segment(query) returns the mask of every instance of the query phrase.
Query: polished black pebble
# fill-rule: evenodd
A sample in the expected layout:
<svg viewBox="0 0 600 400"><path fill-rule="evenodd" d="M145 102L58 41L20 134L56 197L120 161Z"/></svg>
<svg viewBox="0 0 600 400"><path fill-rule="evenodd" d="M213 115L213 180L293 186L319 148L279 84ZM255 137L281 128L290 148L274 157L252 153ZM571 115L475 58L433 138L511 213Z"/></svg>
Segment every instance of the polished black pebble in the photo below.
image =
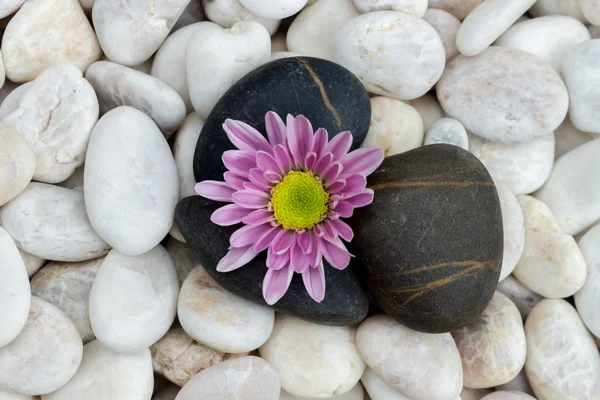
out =
<svg viewBox="0 0 600 400"><path fill-rule="evenodd" d="M368 177L368 184L375 192L374 202L370 206L356 210L351 222L355 235L351 248L357 257L362 279L381 308L403 324L418 331L434 333L450 332L476 321L493 296L501 269L503 250L503 233L500 203L494 183L484 166L475 156L457 146L445 145L430 145L386 158L378 170Z"/></svg>

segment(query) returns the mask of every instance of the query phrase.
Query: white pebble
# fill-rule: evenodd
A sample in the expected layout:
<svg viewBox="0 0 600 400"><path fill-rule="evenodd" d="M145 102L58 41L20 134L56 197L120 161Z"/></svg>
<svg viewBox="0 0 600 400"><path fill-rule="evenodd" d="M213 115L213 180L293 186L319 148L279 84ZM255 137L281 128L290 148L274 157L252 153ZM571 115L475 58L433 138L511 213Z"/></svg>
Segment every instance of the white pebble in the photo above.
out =
<svg viewBox="0 0 600 400"><path fill-rule="evenodd" d="M511 274L520 259L523 252L525 239L525 232L523 214L517 198L504 184L496 183L499 198L502 212L504 240L504 248L502 266L499 281L503 280Z"/></svg>
<svg viewBox="0 0 600 400"><path fill-rule="evenodd" d="M202 0L205 13L209 20L225 28L231 28L235 23L245 21L255 21L263 25L270 35L273 35L277 30L280 24L280 19L265 18L252 13L248 10L237 0Z"/></svg>
<svg viewBox="0 0 600 400"><path fill-rule="evenodd" d="M600 300L600 225L597 225L585 234L579 242L579 246L585 259L587 267L587 279L581 290L575 294L575 303L578 312L586 326L596 337L600 337L600 310L597 308Z"/></svg>
<svg viewBox="0 0 600 400"><path fill-rule="evenodd" d="M22 97L26 92L33 84L33 82L29 82L17 86L14 90L12 90L0 104L0 120L2 120L14 111L19 108L19 104Z"/></svg>
<svg viewBox="0 0 600 400"><path fill-rule="evenodd" d="M429 8L422 18L434 28L441 38L444 48L447 62L459 54L459 51L456 45L456 37L461 24L459 20L451 14L443 10Z"/></svg>
<svg viewBox="0 0 600 400"><path fill-rule="evenodd" d="M362 385L358 382L354 387L354 388L342 395L329 397L329 399L334 400L364 400L364 391ZM279 400L311 400L310 398L293 396L283 391L282 390Z"/></svg>
<svg viewBox="0 0 600 400"><path fill-rule="evenodd" d="M155 247L170 230L173 220L175 207L179 197L179 179L176 165L167 142L152 120L140 111L129 107L119 107L110 111L101 118L94 128L88 149L84 175L85 182L84 189L88 214L96 232L117 250L127 255L136 255L144 253Z"/></svg>
<svg viewBox="0 0 600 400"><path fill-rule="evenodd" d="M460 400L479 400L486 395L491 393L494 391L490 389L472 389L464 387L463 388L463 389L460 396Z"/></svg>
<svg viewBox="0 0 600 400"><path fill-rule="evenodd" d="M0 223L14 239L17 246L28 253L47 260L79 262L103 256L110 250L110 246L97 235L89 221L86 211L83 194L78 191L41 183L31 182L22 193L0 209Z"/></svg>
<svg viewBox="0 0 600 400"><path fill-rule="evenodd" d="M397 11L411 14L417 17L422 18L425 14L427 10L428 2L427 0L352 0L356 8L361 14L378 11Z"/></svg>
<svg viewBox="0 0 600 400"><path fill-rule="evenodd" d="M0 88L4 85L6 77L5 69L4 64L3 57L2 59L2 55L0 52Z"/></svg>
<svg viewBox="0 0 600 400"><path fill-rule="evenodd" d="M5 204L22 192L29 183L34 175L36 162L35 154L25 139L18 132L7 126L0 125L0 167L0 206Z"/></svg>
<svg viewBox="0 0 600 400"><path fill-rule="evenodd" d="M536 400L535 398L525 393L517 391L497 391L490 394L480 399L482 400Z"/></svg>
<svg viewBox="0 0 600 400"><path fill-rule="evenodd" d="M431 334L414 331L396 322L392 317L385 315L376 315L368 318L361 323L356 333L356 344L366 364L372 369L389 385L411 399L418 400L429 400L433 398L440 400L453 400L459 395L463 384L463 375L460 356L450 334Z"/></svg>
<svg viewBox="0 0 600 400"><path fill-rule="evenodd" d="M371 368L367 367L364 372L361 378L361 381L371 400L411 400L389 385L374 372Z"/></svg>
<svg viewBox="0 0 600 400"><path fill-rule="evenodd" d="M523 392L529 395L533 395L533 390L529 382L524 367L515 378L505 384L499 386L495 388L498 391L516 391Z"/></svg>
<svg viewBox="0 0 600 400"><path fill-rule="evenodd" d="M181 286L189 273L195 266L199 265L199 263L192 251L186 244L176 240L170 240L165 247L171 258L174 263L180 284Z"/></svg>
<svg viewBox="0 0 600 400"><path fill-rule="evenodd" d="M600 25L600 1L596 0L579 0L582 13L587 21L594 25Z"/></svg>
<svg viewBox="0 0 600 400"><path fill-rule="evenodd" d="M101 55L101 49L95 34L80 5L77 0L28 0L10 21L4 33L2 41L2 52L7 77L14 82L25 82L33 80L45 70L54 65L67 63L75 65L83 72L91 64L99 59Z"/></svg>
<svg viewBox="0 0 600 400"><path fill-rule="evenodd" d="M505 143L527 142L549 134L560 125L566 115L568 108L568 93L560 76L546 62L520 50L492 46L474 57L458 56L449 63L437 85L437 95L444 110L452 117L461 122L468 131L489 140Z"/></svg>
<svg viewBox="0 0 600 400"><path fill-rule="evenodd" d="M531 196L517 196L523 212L525 229L525 244L523 254L513 273L518 280L533 291L547 298L562 298L570 296L577 292L583 285L586 279L586 266L584 258L573 237L563 232L547 205Z"/></svg>
<svg viewBox="0 0 600 400"><path fill-rule="evenodd" d="M443 118L444 118L445 114L435 94L428 93L420 97L413 100L408 101L407 103L412 106L418 111L422 118L424 131L427 131L434 123Z"/></svg>
<svg viewBox="0 0 600 400"><path fill-rule="evenodd" d="M329 397L346 393L352 389L359 380L364 370L365 365L356 347L355 340L356 328L348 326L324 326L304 321L294 317L282 314L277 314L272 335L259 350L261 356L272 364L279 373L281 380L281 388L292 395L303 397Z"/></svg>
<svg viewBox="0 0 600 400"><path fill-rule="evenodd" d="M467 15L484 0L428 0L428 8L441 9L450 13L460 20L464 20Z"/></svg>
<svg viewBox="0 0 600 400"><path fill-rule="evenodd" d="M80 400L85 393L85 400L105 400L109 399L146 400L152 396L153 384L152 364L149 350L145 348L134 354L117 353L96 340L86 344L83 348L83 359L80 367L74 377L65 385L58 390L50 394L42 396L42 400Z"/></svg>
<svg viewBox="0 0 600 400"><path fill-rule="evenodd" d="M0 348L0 389L8 390L23 394L32 395L46 394L57 390L71 379L76 372L82 359L83 344L75 326L65 314L54 306L36 297L31 297L31 307L26 324L15 340Z"/></svg>
<svg viewBox="0 0 600 400"><path fill-rule="evenodd" d="M511 275L502 280L498 285L497 290L507 296L517 307L523 319L526 319L529 314L536 304L543 300L543 297L534 292L530 289L526 287Z"/></svg>
<svg viewBox="0 0 600 400"><path fill-rule="evenodd" d="M255 21L235 23L231 29L225 29L213 23L202 23L189 39L187 50L187 76L191 101L195 109L202 118L206 118L214 106L224 93L238 80L249 72L270 60L270 36L264 27ZM222 48L227 48L228 52L223 52Z"/></svg>
<svg viewBox="0 0 600 400"><path fill-rule="evenodd" d="M113 250L106 256L94 280L89 299L89 318L94 333L99 341L116 351L131 353L137 352L155 343L166 333L175 319L179 286L174 264L166 250L159 245L146 253L136 256L128 256Z"/></svg>
<svg viewBox="0 0 600 400"><path fill-rule="evenodd" d="M308 0L239 0L241 4L251 12L263 17L270 18L281 19L289 17L295 14L303 8L306 4Z"/></svg>
<svg viewBox="0 0 600 400"><path fill-rule="evenodd" d="M433 124L427 131L424 138L424 145L439 144L451 144L467 150L469 149L469 140L467 132L461 123L451 118L442 118Z"/></svg>
<svg viewBox="0 0 600 400"><path fill-rule="evenodd" d="M27 0L3 0L2 4L0 4L0 18L4 18L16 12Z"/></svg>
<svg viewBox="0 0 600 400"><path fill-rule="evenodd" d="M40 258L25 252L20 249L19 248L19 252L21 256L29 277L31 278L42 266L46 264L46 260Z"/></svg>
<svg viewBox="0 0 600 400"><path fill-rule="evenodd" d="M437 32L428 23L413 15L391 11L379 11L358 16L343 26L337 33L335 43L336 48L335 60L355 74L363 83L369 92L405 100L418 98L430 90L442 75L445 63L444 46Z"/></svg>
<svg viewBox="0 0 600 400"><path fill-rule="evenodd" d="M580 8L580 0L537 0L535 4L530 8L529 12L533 17L537 17L551 15L565 15L577 19L585 24L587 22Z"/></svg>
<svg viewBox="0 0 600 400"><path fill-rule="evenodd" d="M595 135L581 131L574 127L568 115L563 122L555 131L555 160L572 150L598 137Z"/></svg>
<svg viewBox="0 0 600 400"><path fill-rule="evenodd" d="M600 389L600 355L591 334L587 330L574 308L564 300L558 299L545 299L534 308L526 321L525 328L527 343L527 357L525 368L534 392L539 399L595 399Z"/></svg>

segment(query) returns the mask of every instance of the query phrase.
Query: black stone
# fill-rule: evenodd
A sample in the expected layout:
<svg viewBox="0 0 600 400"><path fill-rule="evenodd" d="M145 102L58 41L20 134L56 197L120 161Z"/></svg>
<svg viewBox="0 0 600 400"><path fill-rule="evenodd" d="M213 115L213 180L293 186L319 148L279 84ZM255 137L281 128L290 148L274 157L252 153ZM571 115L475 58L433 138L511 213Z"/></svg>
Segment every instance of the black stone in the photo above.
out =
<svg viewBox="0 0 600 400"><path fill-rule="evenodd" d="M467 151L452 145L431 145L386 158L378 170L368 178L368 184L375 192L374 202L370 206L356 210L351 222L355 233L352 248L358 259L362 279L382 309L403 324L418 331L436 333L453 331L477 320L492 298L498 281L503 256L503 233L500 203L494 183L482 163Z"/></svg>
<svg viewBox="0 0 600 400"><path fill-rule="evenodd" d="M259 67L242 78L219 100L206 120L197 144L194 157L194 173L197 181L208 180L222 180L222 176L225 171L221 158L223 151L234 149L221 126L227 118L244 121L266 136L264 118L267 111L275 111L285 120L287 114L302 114L310 120L314 129L321 127L327 129L330 138L341 131L350 130L353 135L353 148L360 147L369 129L371 111L369 97L361 82L348 70L337 64L326 60L307 57L292 57L274 61Z"/></svg>
<svg viewBox="0 0 600 400"><path fill-rule="evenodd" d="M228 252L229 238L236 227L223 227L213 224L210 220L210 215L223 204L211 201L198 196L193 196L181 200L176 209L176 221L187 243L193 250L206 271L220 284L226 289L250 301L267 306L262 295L262 283L266 270L266 251L246 265L234 271L222 273L216 271L217 262ZM288 291L272 308L277 311L293 315L317 323L329 325L348 325L358 323L366 317L368 310L368 300L357 278L351 270L351 266L342 271L337 270L325 263L326 293L324 300L320 303L315 302L307 293L300 275L295 274Z"/></svg>

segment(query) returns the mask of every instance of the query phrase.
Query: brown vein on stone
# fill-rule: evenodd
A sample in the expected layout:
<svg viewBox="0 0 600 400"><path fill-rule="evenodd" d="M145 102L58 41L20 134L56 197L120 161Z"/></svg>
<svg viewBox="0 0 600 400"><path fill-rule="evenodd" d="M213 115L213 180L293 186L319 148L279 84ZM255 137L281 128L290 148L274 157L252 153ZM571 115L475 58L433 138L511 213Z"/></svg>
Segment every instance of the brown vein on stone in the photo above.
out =
<svg viewBox="0 0 600 400"><path fill-rule="evenodd" d="M314 71L307 62L307 61L301 58L296 59L301 63L311 76L314 81L319 88L322 97L325 105L327 109L331 112L336 121L337 126L341 129L342 125L342 122L340 117L334 106L333 106L328 97L326 91L322 82Z"/></svg>
<svg viewBox="0 0 600 400"><path fill-rule="evenodd" d="M425 187L430 187L451 186L458 187L481 186L486 186L493 187L495 183L487 181L447 181L443 182L421 181L406 182L394 181L396 182L391 182L373 185L368 188L375 190L391 188Z"/></svg>

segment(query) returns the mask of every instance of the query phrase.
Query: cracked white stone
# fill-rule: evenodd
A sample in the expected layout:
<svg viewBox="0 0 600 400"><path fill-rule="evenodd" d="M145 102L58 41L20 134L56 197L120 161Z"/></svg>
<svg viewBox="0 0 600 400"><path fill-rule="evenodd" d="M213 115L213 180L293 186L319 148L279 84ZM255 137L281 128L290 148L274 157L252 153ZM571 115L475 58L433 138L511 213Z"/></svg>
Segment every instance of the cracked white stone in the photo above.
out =
<svg viewBox="0 0 600 400"><path fill-rule="evenodd" d="M1 5L0 3L0 18L4 18L16 12L27 0L3 0Z"/></svg>
<svg viewBox="0 0 600 400"><path fill-rule="evenodd" d="M424 16L427 10L428 4L428 0L352 0L357 10L362 14L378 11L395 11L402 12L413 15L420 18Z"/></svg>
<svg viewBox="0 0 600 400"><path fill-rule="evenodd" d="M45 260L25 252L22 249L18 249L21 256L29 277L30 278L44 265L46 264L47 260Z"/></svg>
<svg viewBox="0 0 600 400"><path fill-rule="evenodd" d="M433 398L441 400L453 400L459 395L463 385L463 375L459 353L450 333L438 334L431 334L414 331L396 322L392 317L385 315L376 315L368 318L361 323L356 334L356 344L366 364L389 385L407 397L416 400L429 400Z"/></svg>
<svg viewBox="0 0 600 400"><path fill-rule="evenodd" d="M128 256L113 250L106 256L94 280L89 298L89 316L92 329L97 339L107 346L118 352L135 353L157 342L168 330L175 318L179 285L174 265L168 253L162 246L159 245L146 253L135 256Z"/></svg>
<svg viewBox="0 0 600 400"><path fill-rule="evenodd" d="M21 193L29 183L34 175L36 162L35 154L27 142L21 135L21 134L8 126L0 125L0 167L0 206L5 204Z"/></svg>
<svg viewBox="0 0 600 400"><path fill-rule="evenodd" d="M576 311L570 304L561 299L544 299L531 312L525 324L525 328L527 343L527 358L525 366L531 385L538 399L594 399L600 391L600 355L591 334L587 330Z"/></svg>
<svg viewBox="0 0 600 400"><path fill-rule="evenodd" d="M462 21L473 9L483 2L483 0L428 0L428 8L441 9L450 13L460 20Z"/></svg>
<svg viewBox="0 0 600 400"><path fill-rule="evenodd" d="M19 248L42 259L60 261L70 261L74 262L83 261L103 256L110 250L110 246L97 235L88 219L84 202L83 194L74 190L36 182L32 182L15 198L0 209L0 225L4 227L12 237Z"/></svg>
<svg viewBox="0 0 600 400"><path fill-rule="evenodd" d="M469 140L468 135L461 123L451 118L442 118L432 125L427 131L424 138L424 145L439 144L451 144L462 148L468 151L469 145Z"/></svg>
<svg viewBox="0 0 600 400"><path fill-rule="evenodd" d="M521 257L524 248L525 236L524 220L521 208L517 199L506 186L500 183L495 183L500 201L503 222L504 244L504 248L502 266L499 281L501 281L510 275L516 266Z"/></svg>
<svg viewBox="0 0 600 400"><path fill-rule="evenodd" d="M239 0L241 4L251 12L263 17L270 18L281 19L289 17L300 11L306 4L308 0Z"/></svg>
<svg viewBox="0 0 600 400"><path fill-rule="evenodd" d="M142 254L154 248L168 233L173 222L174 212L179 196L179 179L176 165L167 142L158 128L150 118L140 111L129 107L119 107L106 113L97 123L92 134L88 148L84 174L84 189L87 209L91 224L99 235L121 253L132 255Z"/></svg>
<svg viewBox="0 0 600 400"><path fill-rule="evenodd" d="M574 127L569 117L567 116L561 125L555 130L555 160L572 150L598 137L596 135L581 131Z"/></svg>
<svg viewBox="0 0 600 400"><path fill-rule="evenodd" d="M536 400L535 398L525 393L518 391L496 391L481 398L481 400Z"/></svg>
<svg viewBox="0 0 600 400"><path fill-rule="evenodd" d="M428 93L416 99L408 101L407 103L412 106L418 111L422 118L424 131L427 131L434 123L443 118L444 118L445 114L435 94Z"/></svg>
<svg viewBox="0 0 600 400"><path fill-rule="evenodd" d="M171 31L171 34L184 27L205 20L205 16L204 11L202 5L202 0L190 0L189 4L184 10L177 20Z"/></svg>
<svg viewBox="0 0 600 400"><path fill-rule="evenodd" d="M41 400L80 400L85 393L85 400L125 399L130 400L149 400L152 395L154 378L152 372L152 364L149 350L145 348L134 354L117 353L96 340L86 344L83 348L83 359L80 367L75 375L69 382L53 393L43 396Z"/></svg>
<svg viewBox="0 0 600 400"><path fill-rule="evenodd" d="M19 85L7 95L0 105L0 120L3 120L7 116L17 109L18 109L21 98L31 86L34 82L30 82Z"/></svg>
<svg viewBox="0 0 600 400"><path fill-rule="evenodd" d="M523 319L526 319L529 314L536 304L544 298L522 284L511 275L500 282L497 287L497 290L507 296L517 307Z"/></svg>
<svg viewBox="0 0 600 400"><path fill-rule="evenodd" d="M458 31L462 23L453 15L443 10L431 8L429 8L422 18L432 26L440 36L444 47L447 62L459 54L456 44L456 39Z"/></svg>
<svg viewBox="0 0 600 400"><path fill-rule="evenodd" d="M195 266L199 265L199 262L191 249L184 243L174 240L170 240L165 247L174 263L180 284L181 286L189 273Z"/></svg>
<svg viewBox="0 0 600 400"><path fill-rule="evenodd" d="M54 306L36 297L32 297L28 319L23 329L15 339L7 345L0 348L0 389L12 391L28 395L38 395L50 393L58 389L70 380L78 369L82 358L83 344L75 326L63 312Z"/></svg>
<svg viewBox="0 0 600 400"><path fill-rule="evenodd" d="M567 113L569 100L567 90L560 76L550 65L536 57L520 50L494 46L490 46L486 50L474 57L458 56L447 65L436 89L438 98L446 113L461 122L468 131L489 140L506 143L528 142L551 133L560 125Z"/></svg>
<svg viewBox="0 0 600 400"><path fill-rule="evenodd" d="M364 395L364 391L363 387L359 381L349 392L341 395L329 397L329 399L334 400L364 400L365 396ZM280 395L279 400L311 400L311 398L302 397L294 396L284 391L282 391ZM386 400L391 400L390 398Z"/></svg>
<svg viewBox="0 0 600 400"><path fill-rule="evenodd" d="M220 398L229 398L239 400L278 400L280 392L280 380L275 368L264 359L248 356L222 362L204 370L194 376L181 390L175 400L210 400Z"/></svg>
<svg viewBox="0 0 600 400"><path fill-rule="evenodd" d="M582 12L580 4L580 0L537 0L535 4L529 9L529 14L534 17L537 17L551 15L565 15L577 19L584 23L588 23Z"/></svg>
<svg viewBox="0 0 600 400"><path fill-rule="evenodd" d="M197 28L188 41L187 52L187 76L191 101L195 110L202 118L206 118L214 106L221 97L235 82L254 69L270 61L271 45L270 36L264 27L258 23L253 21L235 23L230 29L225 29L214 23L206 22ZM227 52L222 51L223 47L229 49Z"/></svg>
<svg viewBox="0 0 600 400"><path fill-rule="evenodd" d="M585 259L587 267L587 278L585 283L581 289L575 295L575 303L578 312L586 326L596 337L600 337L600 312L598 305L600 298L600 225L597 225L585 234L579 241L579 246Z"/></svg>
<svg viewBox="0 0 600 400"><path fill-rule="evenodd" d="M273 35L279 27L281 20L279 19L265 18L252 13L248 10L237 0L202 0L205 13L209 20L225 28L231 28L235 23L245 21L255 21L263 25L270 35Z"/></svg>
<svg viewBox="0 0 600 400"><path fill-rule="evenodd" d="M343 394L351 390L359 380L365 368L365 364L360 355L355 343L356 328L349 326L325 326L312 323L290 316L277 313L273 332L267 341L259 350L261 356L272 364L279 373L281 380L281 388L292 395L303 397L329 397Z"/></svg>
<svg viewBox="0 0 600 400"><path fill-rule="evenodd" d="M140 64L148 60L164 41L177 20L191 0L165 0L161 1L149 0L95 0L92 15L93 24L103 51L110 60L126 66L132 66Z"/></svg>
<svg viewBox="0 0 600 400"><path fill-rule="evenodd" d="M361 80L369 92L405 100L418 98L428 92L436 83L444 71L445 55L443 43L436 31L424 20L409 14L392 11L379 11L358 16L343 26L336 35L335 44L335 61L351 71ZM403 54L398 58L396 54Z"/></svg>

